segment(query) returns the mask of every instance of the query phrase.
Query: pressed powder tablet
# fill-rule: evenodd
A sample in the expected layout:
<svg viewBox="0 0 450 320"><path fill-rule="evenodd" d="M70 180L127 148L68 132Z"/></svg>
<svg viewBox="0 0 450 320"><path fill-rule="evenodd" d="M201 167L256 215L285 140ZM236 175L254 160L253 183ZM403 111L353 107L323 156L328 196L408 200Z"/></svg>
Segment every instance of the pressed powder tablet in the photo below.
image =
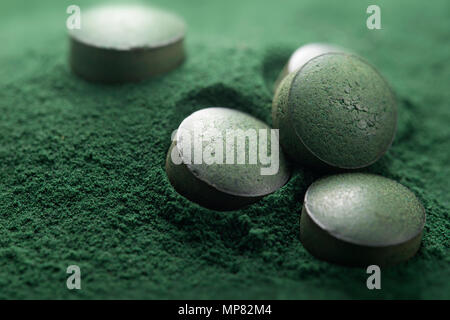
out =
<svg viewBox="0 0 450 320"><path fill-rule="evenodd" d="M161 10L139 5L105 5L81 12L81 29L69 30L70 40L70 64L73 72L87 80L112 83L136 81L168 72L178 66L184 59L183 41L185 34L185 24L178 16Z"/></svg>
<svg viewBox="0 0 450 320"><path fill-rule="evenodd" d="M381 266L393 265L409 259L417 252L420 246L425 220L425 211L422 205L413 193L406 187L390 179L377 175L361 173L346 173L323 178L313 183L308 189L305 195L303 208L300 220L300 239L306 249L315 256L324 260L350 266L368 266L373 264Z"/></svg>
<svg viewBox="0 0 450 320"><path fill-rule="evenodd" d="M245 113L235 110L224 108L206 108L193 113L182 122L173 138L173 142L169 150L166 161L166 171L170 182L179 193L192 201L210 209L221 210L233 210L257 201L262 197L276 191L288 181L290 172L284 156L278 144L278 138L274 131L263 122Z"/></svg>
<svg viewBox="0 0 450 320"><path fill-rule="evenodd" d="M287 153L297 162L316 167L335 167L345 169L361 168L372 164L384 154L392 143L396 129L397 114L394 94L385 80L371 65L355 55L342 53L328 53L309 60L303 67L285 77L278 88L274 98L272 112L273 126L280 129L280 141Z"/></svg>
<svg viewBox="0 0 450 320"><path fill-rule="evenodd" d="M335 52L341 52L345 51L341 48L333 45L322 43L310 43L302 46L297 49L290 57L288 61L281 72L274 86L275 90L283 79L289 74L297 70L303 66L307 62L311 59L315 57L326 53Z"/></svg>

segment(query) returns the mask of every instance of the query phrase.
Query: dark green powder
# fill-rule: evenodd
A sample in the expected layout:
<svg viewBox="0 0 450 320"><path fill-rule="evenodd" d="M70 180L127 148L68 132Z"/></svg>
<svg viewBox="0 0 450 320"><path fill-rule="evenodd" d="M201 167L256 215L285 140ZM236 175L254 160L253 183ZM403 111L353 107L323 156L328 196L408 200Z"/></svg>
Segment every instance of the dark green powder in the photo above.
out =
<svg viewBox="0 0 450 320"><path fill-rule="evenodd" d="M67 65L68 41L65 31L66 8L71 1L3 1L0 5L0 38L3 44L0 53L0 238L0 298L414 298L450 298L449 207L450 110L449 77L449 52L450 8L447 0L435 1L426 5L421 1L378 1L382 11L382 30L368 30L365 25L367 1L287 1L283 6L275 1L205 1L200 8L181 0L160 4L184 17L189 27L186 44L188 58L180 68L163 77L137 84L106 86L87 83L73 76ZM172 132L186 116L201 108L215 106L239 109L271 124L272 89L277 76L292 52L303 43L320 41L333 43L355 51L377 67L393 87L398 99L398 131L392 147L381 160L365 170L394 179L412 190L424 205L427 215L422 246L417 255L406 263L382 271L382 290L367 290L365 270L342 267L318 260L308 253L299 241L299 218L305 189L322 174L297 167L288 184L259 202L242 210L222 213L205 209L188 201L172 188L163 169ZM66 288L66 267L72 264L80 265L82 275L82 291L71 291ZM82 9L93 1L77 1Z"/></svg>

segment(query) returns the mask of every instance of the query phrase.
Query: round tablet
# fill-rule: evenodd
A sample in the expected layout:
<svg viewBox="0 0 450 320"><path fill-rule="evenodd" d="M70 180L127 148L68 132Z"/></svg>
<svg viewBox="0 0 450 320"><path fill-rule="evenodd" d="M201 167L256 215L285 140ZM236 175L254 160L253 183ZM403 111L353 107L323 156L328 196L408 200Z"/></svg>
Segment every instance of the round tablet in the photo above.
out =
<svg viewBox="0 0 450 320"><path fill-rule="evenodd" d="M390 179L377 175L361 173L346 173L323 178L313 183L308 189L305 195L303 208L300 220L300 239L307 250L316 257L328 261L351 266L368 266L373 264L381 266L393 265L409 259L416 253L420 246L425 220L425 210L414 194L406 187Z"/></svg>
<svg viewBox="0 0 450 320"><path fill-rule="evenodd" d="M279 86L274 98L272 112L274 128L280 128L280 140L287 153L296 161L308 165L319 167L335 167L345 169L353 169L365 167L375 162L386 152L393 140L396 129L397 114L394 94L385 80L371 65L355 55L342 53L328 53L309 60L303 67L287 76Z"/></svg>
<svg viewBox="0 0 450 320"><path fill-rule="evenodd" d="M148 77L165 73L173 69L183 61L184 57L183 41L185 33L185 24L180 18L170 13L149 7L138 5L105 5L81 12L81 29L69 30L70 40L70 65L74 73L88 80L102 82L125 82L142 80Z"/></svg>
<svg viewBox="0 0 450 320"><path fill-rule="evenodd" d="M334 52L341 52L345 51L342 48L328 44L322 43L309 43L298 48L290 57L288 61L281 72L275 84L274 88L276 89L282 80L289 74L297 70L303 66L307 62L313 58L320 55L327 53Z"/></svg>
<svg viewBox="0 0 450 320"><path fill-rule="evenodd" d="M276 191L288 181L290 174L284 155L279 147L277 131L272 131L270 127L261 121L245 113L235 110L224 108L206 108L193 113L181 123L174 137L166 159L166 171L170 182L179 193L189 199L207 208L218 210L233 210L257 201L262 197Z"/></svg>

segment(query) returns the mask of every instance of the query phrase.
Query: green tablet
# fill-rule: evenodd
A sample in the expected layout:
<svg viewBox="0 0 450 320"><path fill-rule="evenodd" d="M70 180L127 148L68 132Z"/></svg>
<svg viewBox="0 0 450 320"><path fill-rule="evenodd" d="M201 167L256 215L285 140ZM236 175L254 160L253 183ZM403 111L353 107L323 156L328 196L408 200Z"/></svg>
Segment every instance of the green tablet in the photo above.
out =
<svg viewBox="0 0 450 320"><path fill-rule="evenodd" d="M171 13L150 7L138 5L119 5L115 4L96 7L81 13L81 28L69 30L70 40L70 63L72 71L83 78L93 81L111 83L137 81L168 72L178 66L184 59L183 41L186 29L185 24L179 17Z"/></svg>
<svg viewBox="0 0 450 320"><path fill-rule="evenodd" d="M353 169L365 167L377 161L389 148L395 135L397 119L396 101L391 88L376 69L356 55L343 53L326 53L310 60L298 70L287 76L280 84L274 98L272 112L274 128L280 128L280 140L286 151L295 161L308 165L319 167L332 167L346 169Z"/></svg>
<svg viewBox="0 0 450 320"><path fill-rule="evenodd" d="M326 177L314 182L308 189L305 195L303 208L300 220L300 239L307 250L316 257L328 261L351 266L368 266L373 264L381 266L389 266L408 260L417 252L420 246L425 220L425 209L417 198L409 189L393 180L377 175L362 173L346 173Z"/></svg>
<svg viewBox="0 0 450 320"><path fill-rule="evenodd" d="M271 129L268 125L252 116L243 112L226 108L206 108L193 113L182 122L173 137L173 142L167 155L166 164L166 171L170 182L179 193L192 201L210 209L221 210L233 210L255 202L265 196L276 191L286 183L290 176L290 170L278 142L278 131Z"/></svg>

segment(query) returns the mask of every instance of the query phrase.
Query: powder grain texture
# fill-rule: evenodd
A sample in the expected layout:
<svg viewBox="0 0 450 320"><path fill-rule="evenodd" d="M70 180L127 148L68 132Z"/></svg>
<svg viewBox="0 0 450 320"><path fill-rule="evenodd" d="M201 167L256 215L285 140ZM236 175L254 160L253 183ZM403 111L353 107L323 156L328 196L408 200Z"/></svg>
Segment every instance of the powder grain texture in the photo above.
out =
<svg viewBox="0 0 450 320"><path fill-rule="evenodd" d="M450 298L449 141L449 51L450 9L448 0L436 0L425 5L422 1L379 1L382 12L382 30L367 30L365 20L368 3L363 1L268 1L202 1L197 6L188 1L152 1L184 18L189 27L186 40L187 59L181 67L162 77L135 84L108 86L88 83L72 75L67 64L68 38L65 28L66 8L73 3L69 1L17 1L0 1L0 146L0 298L84 299L105 298L275 298L284 299L317 298ZM364 57L387 78L398 98L398 131L392 147L382 159L364 170L394 179L412 190L424 205L427 215L422 245L417 255L406 263L382 271L382 290L366 290L366 270L338 266L318 260L308 253L299 240L299 217L306 188L322 174L298 167L288 183L275 193L244 209L230 212L211 211L194 204L178 194L169 183L164 168L165 157L171 142L171 134L186 116L199 109L214 106L239 109L271 125L271 106L274 82L294 49L307 42L329 42L352 50ZM74 264L81 267L82 290L66 289L66 267ZM80 0L76 3L84 10L94 2Z"/></svg>

